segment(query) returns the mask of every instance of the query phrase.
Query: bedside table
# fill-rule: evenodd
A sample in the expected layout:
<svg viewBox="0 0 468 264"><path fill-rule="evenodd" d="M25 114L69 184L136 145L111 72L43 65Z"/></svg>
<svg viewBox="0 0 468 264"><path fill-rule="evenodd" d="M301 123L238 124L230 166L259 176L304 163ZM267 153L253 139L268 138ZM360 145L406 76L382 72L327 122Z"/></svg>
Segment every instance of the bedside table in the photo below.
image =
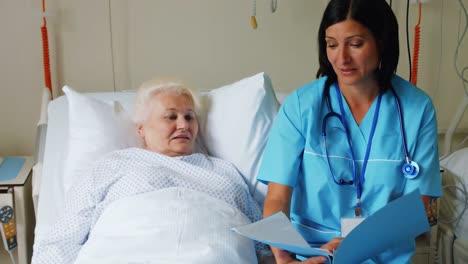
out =
<svg viewBox="0 0 468 264"><path fill-rule="evenodd" d="M29 156L23 156L19 157L4 157L5 159L12 158L23 158L24 162L16 177L2 180L1 174L0 177L0 208L7 204L3 203L13 203L13 205L16 227L17 247L12 250L17 264L26 264L30 263L32 255L32 249L34 234L35 219L32 196L32 177L33 157ZM3 242L0 242L0 263L9 263L11 262L5 249Z"/></svg>

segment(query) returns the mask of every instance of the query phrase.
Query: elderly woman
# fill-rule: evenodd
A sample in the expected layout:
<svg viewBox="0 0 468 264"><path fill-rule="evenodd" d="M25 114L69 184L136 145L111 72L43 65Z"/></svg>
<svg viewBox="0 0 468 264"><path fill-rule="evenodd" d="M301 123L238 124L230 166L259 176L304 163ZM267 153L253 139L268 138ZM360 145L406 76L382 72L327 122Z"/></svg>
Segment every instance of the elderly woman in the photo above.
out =
<svg viewBox="0 0 468 264"><path fill-rule="evenodd" d="M32 263L105 263L104 258L110 263L174 263L179 261L183 263L223 263L243 261L243 255L256 254L252 242L246 247L232 242L239 237L228 230L232 224L245 224L245 221L233 222L234 218L242 219L242 215L249 222L261 219L261 210L251 196L243 179L234 167L228 162L202 154L193 154L198 132L197 104L192 92L181 83L174 82L152 81L142 85L137 94L134 117L137 132L143 142L143 148L131 148L110 153L95 164L95 166L74 185L68 194L64 215L57 221L49 236L41 241L36 241ZM150 227L134 237L119 235L128 225L113 227L114 223L125 223L124 216L134 213L132 204L136 205L144 200L128 200L134 197L141 197L149 193L153 195L150 201L140 213L157 211L157 215L149 217ZM180 240L188 233L196 237L196 250L188 260L184 253L189 247L184 248L179 245L170 245L173 234L177 235L173 244L188 243ZM127 260L125 251L141 241L152 246L151 250L138 253L138 259ZM106 238L111 249L92 249L99 244L98 238L103 228L111 229L110 235ZM175 204L166 208L164 203L157 202L165 197L157 194L169 190L164 194L174 198L164 200L171 203L175 200L183 200L184 204ZM217 232L222 236L229 236L228 240L219 242L219 237L205 240L201 239L206 233ZM110 210L124 213L117 217L113 214L111 224L103 220ZM190 214L170 219L171 214L181 208ZM131 201L130 206L114 208L123 201ZM261 245L256 244L257 253L263 254ZM113 259L103 255L119 256ZM199 200L209 201L206 205ZM141 250L141 245L133 250ZM237 210L242 214L231 213ZM174 231L167 230L174 226ZM141 215L134 220L142 219ZM181 219L181 224L175 224ZM210 229L205 227L216 226Z"/></svg>

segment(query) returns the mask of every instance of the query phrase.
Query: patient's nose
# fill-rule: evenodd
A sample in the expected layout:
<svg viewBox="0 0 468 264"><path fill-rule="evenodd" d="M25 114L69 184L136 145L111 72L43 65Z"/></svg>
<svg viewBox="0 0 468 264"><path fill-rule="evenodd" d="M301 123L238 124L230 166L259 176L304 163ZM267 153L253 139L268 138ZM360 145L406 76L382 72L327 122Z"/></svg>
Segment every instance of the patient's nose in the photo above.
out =
<svg viewBox="0 0 468 264"><path fill-rule="evenodd" d="M189 126L189 121L188 121L184 118L178 118L177 125L177 129L183 130L185 130L183 131L188 130Z"/></svg>

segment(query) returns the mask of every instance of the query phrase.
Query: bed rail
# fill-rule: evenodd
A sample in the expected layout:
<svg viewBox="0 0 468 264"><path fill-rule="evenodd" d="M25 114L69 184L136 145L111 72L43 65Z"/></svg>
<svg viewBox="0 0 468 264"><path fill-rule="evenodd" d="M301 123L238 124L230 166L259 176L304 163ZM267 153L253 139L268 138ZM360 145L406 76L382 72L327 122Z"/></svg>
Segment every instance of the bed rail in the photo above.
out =
<svg viewBox="0 0 468 264"><path fill-rule="evenodd" d="M38 121L36 129L36 139L34 157L34 163L32 175L33 201L34 207L34 211L37 215L37 205L39 194L41 178L42 166L43 159L45 148L45 142L47 130L47 122L48 124L47 113L48 105L51 99L51 95L48 88L44 88L42 92L41 105L39 121Z"/></svg>

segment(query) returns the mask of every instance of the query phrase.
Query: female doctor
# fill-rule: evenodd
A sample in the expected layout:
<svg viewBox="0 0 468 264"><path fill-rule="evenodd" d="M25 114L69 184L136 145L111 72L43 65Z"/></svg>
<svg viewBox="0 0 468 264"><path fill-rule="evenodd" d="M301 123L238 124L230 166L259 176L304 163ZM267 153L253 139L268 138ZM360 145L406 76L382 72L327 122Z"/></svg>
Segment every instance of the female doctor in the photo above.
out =
<svg viewBox="0 0 468 264"><path fill-rule="evenodd" d="M278 113L267 144L257 179L269 185L264 207L264 217L279 211L286 213L298 230L309 243L319 245L329 250L335 250L341 241L341 220L357 217L368 217L391 201L416 189L424 196L437 197L441 196L441 180L439 171L436 116L431 100L424 92L395 74L399 56L398 23L389 5L383 0L331 0L325 10L318 33L319 57L320 68L317 73L317 80L294 91L285 101ZM414 241L407 241L387 250L366 263L409 263L415 248ZM277 264L298 262L292 255L277 248L272 248ZM311 258L304 263L322 263L323 259Z"/></svg>

